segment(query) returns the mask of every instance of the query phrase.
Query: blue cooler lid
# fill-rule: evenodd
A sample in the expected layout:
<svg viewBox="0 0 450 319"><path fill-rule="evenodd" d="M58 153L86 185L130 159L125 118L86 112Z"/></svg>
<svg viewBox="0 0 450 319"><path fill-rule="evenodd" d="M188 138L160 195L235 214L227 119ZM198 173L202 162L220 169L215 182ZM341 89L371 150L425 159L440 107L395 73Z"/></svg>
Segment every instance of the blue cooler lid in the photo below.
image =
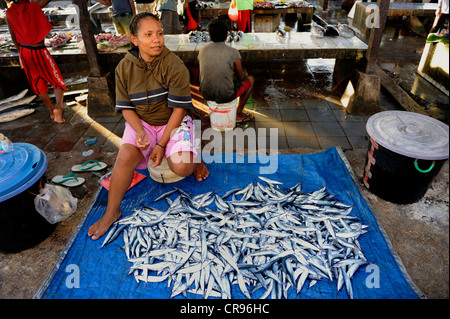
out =
<svg viewBox="0 0 450 319"><path fill-rule="evenodd" d="M37 181L40 179L47 169L48 161L46 155L37 147L31 144L25 143L14 143L14 151L0 154L0 203L19 194L33 185Z"/></svg>

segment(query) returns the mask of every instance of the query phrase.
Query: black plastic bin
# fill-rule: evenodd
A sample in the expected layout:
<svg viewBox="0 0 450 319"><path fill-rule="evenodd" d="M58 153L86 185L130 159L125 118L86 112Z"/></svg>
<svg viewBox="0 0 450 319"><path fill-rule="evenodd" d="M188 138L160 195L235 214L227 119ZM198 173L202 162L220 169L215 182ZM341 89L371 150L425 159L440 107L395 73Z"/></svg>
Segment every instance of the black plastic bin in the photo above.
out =
<svg viewBox="0 0 450 319"><path fill-rule="evenodd" d="M14 143L14 151L7 153L0 154L0 251L6 253L12 253L21 251L32 247L41 242L53 232L55 225L48 223L46 219L37 212L34 205L34 199L45 179L45 173L48 163L46 156L41 150L33 145L25 143Z"/></svg>
<svg viewBox="0 0 450 319"><path fill-rule="evenodd" d="M377 113L369 119L366 126L370 140L363 178L364 185L373 193L383 199L394 203L407 204L416 202L422 198L448 158L448 151L449 131L447 125L430 117L416 113L401 111L388 111Z"/></svg>

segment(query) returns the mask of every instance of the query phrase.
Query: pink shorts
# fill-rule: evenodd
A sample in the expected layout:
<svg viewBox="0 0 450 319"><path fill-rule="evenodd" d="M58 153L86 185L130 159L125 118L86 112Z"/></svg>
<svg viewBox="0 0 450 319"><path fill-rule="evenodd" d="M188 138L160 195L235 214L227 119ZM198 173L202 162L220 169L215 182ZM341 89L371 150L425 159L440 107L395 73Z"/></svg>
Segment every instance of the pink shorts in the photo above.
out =
<svg viewBox="0 0 450 319"><path fill-rule="evenodd" d="M186 115L183 119L180 125L167 144L165 151L165 157L168 158L173 154L178 152L187 151L192 152L194 157L198 155L195 147L194 124L192 119L190 116ZM145 150L141 150L144 157L142 161L137 167L137 169L146 169L152 151L156 144L161 138L167 125L157 126L151 125L142 120L141 121L147 134L150 146ZM136 146L136 131L127 123L125 123L125 129L123 135L121 144L131 144Z"/></svg>

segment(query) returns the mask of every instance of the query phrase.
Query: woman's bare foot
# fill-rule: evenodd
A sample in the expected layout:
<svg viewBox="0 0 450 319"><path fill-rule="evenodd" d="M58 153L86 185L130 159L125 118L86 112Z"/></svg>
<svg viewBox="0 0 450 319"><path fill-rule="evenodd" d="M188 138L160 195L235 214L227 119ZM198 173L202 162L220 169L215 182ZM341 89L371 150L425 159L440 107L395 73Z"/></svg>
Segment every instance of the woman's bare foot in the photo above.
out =
<svg viewBox="0 0 450 319"><path fill-rule="evenodd" d="M201 161L201 162L197 164L195 169L194 172L194 177L198 180L196 181L201 181L205 179L209 176L209 171L203 161Z"/></svg>
<svg viewBox="0 0 450 319"><path fill-rule="evenodd" d="M61 110L57 108L54 108L53 111L53 118L51 115L51 120L52 118L55 122L60 124L65 123L65 120L63 119Z"/></svg>
<svg viewBox="0 0 450 319"><path fill-rule="evenodd" d="M239 122L243 122L250 121L253 117L253 115L251 114L241 113L236 115L236 121Z"/></svg>
<svg viewBox="0 0 450 319"><path fill-rule="evenodd" d="M96 240L98 239L106 233L114 222L120 218L121 214L120 210L117 214L111 215L112 214L106 215L106 214L99 220L88 228L88 236L90 236L92 240Z"/></svg>

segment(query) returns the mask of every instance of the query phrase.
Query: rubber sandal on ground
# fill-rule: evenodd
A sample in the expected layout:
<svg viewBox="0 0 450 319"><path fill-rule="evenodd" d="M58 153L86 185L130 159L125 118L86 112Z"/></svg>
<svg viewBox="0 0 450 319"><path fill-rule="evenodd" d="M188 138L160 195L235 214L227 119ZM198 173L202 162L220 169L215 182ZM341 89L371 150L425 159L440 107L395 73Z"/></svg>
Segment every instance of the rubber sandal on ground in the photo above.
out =
<svg viewBox="0 0 450 319"><path fill-rule="evenodd" d="M80 165L74 165L71 170L73 171L71 172L91 172L100 171L106 168L107 166L107 164L93 160L90 160Z"/></svg>
<svg viewBox="0 0 450 319"><path fill-rule="evenodd" d="M246 114L245 118L241 120L237 120L236 123L239 124L250 121L252 118L253 120L253 115L251 114Z"/></svg>
<svg viewBox="0 0 450 319"><path fill-rule="evenodd" d="M69 174L64 176L60 175L53 177L52 181L53 183L68 187L76 187L82 185L85 181L85 179L81 177L78 177L74 174Z"/></svg>

